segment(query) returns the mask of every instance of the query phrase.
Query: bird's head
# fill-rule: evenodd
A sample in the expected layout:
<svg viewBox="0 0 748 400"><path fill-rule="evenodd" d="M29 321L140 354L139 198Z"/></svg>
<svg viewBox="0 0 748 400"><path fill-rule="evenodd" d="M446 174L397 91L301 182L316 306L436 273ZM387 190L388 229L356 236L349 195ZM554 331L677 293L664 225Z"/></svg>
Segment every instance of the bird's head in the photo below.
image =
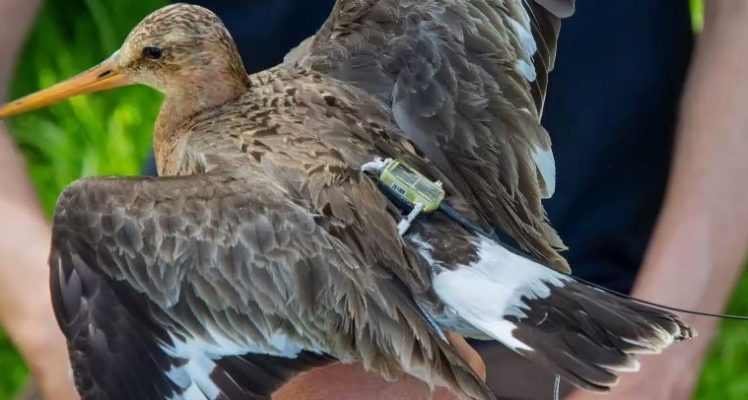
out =
<svg viewBox="0 0 748 400"><path fill-rule="evenodd" d="M49 105L73 96L134 84L144 84L159 90L169 98L177 99L194 110L208 107L235 97L246 91L248 78L233 40L220 19L212 12L199 6L183 4L174 4L153 12L132 30L121 48L100 64L63 82L8 104L0 109L0 118L5 118Z"/></svg>

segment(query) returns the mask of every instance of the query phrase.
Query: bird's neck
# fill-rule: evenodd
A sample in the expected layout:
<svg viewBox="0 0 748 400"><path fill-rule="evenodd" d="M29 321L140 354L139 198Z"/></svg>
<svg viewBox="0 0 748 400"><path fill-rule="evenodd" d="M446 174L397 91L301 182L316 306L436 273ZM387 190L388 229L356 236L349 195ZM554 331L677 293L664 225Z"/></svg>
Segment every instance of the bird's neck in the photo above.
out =
<svg viewBox="0 0 748 400"><path fill-rule="evenodd" d="M242 77L230 78L226 76L201 79L195 79L180 87L167 92L156 123L154 133L154 144L157 154L160 153L159 148L171 142L184 130L179 127L199 113L218 107L231 101L246 93L249 87L249 80L246 73L242 73Z"/></svg>
<svg viewBox="0 0 748 400"><path fill-rule="evenodd" d="M192 82L182 88L175 89L167 93L156 123L156 134L168 134L185 121L199 113L219 106L237 98L247 92L249 85L249 79L237 79L229 80L225 78L212 80L208 79L203 82Z"/></svg>
<svg viewBox="0 0 748 400"><path fill-rule="evenodd" d="M249 87L248 77L244 74L243 78L236 78L232 79L225 76L205 79L196 79L166 92L164 101L156 125L156 134L167 135L173 131L182 123L200 112L219 106L237 98L246 93Z"/></svg>

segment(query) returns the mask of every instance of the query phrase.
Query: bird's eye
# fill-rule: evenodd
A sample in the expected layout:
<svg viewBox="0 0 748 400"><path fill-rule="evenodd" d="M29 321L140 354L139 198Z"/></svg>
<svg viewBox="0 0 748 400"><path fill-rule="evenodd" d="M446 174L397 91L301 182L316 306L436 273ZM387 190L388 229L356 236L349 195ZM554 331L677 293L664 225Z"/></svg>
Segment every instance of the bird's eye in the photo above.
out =
<svg viewBox="0 0 748 400"><path fill-rule="evenodd" d="M143 50L143 57L150 60L156 60L160 59L162 55L162 51L160 48L156 47L145 47Z"/></svg>

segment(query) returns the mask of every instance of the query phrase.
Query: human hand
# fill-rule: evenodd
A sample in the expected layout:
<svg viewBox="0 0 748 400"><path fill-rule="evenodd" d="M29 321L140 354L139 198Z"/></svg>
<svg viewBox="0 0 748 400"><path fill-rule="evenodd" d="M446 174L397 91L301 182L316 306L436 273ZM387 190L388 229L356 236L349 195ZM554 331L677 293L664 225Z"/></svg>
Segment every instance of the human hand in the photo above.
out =
<svg viewBox="0 0 748 400"><path fill-rule="evenodd" d="M0 125L0 188L0 219L3 223L0 233L0 324L25 359L45 399L72 400L79 398L72 384L65 340L56 323L49 294L47 258L49 253L50 229L46 220L37 203L34 191L28 181L22 162L1 122Z"/></svg>
<svg viewBox="0 0 748 400"><path fill-rule="evenodd" d="M566 400L596 400L600 399L621 400L633 399L642 400L687 400L691 398L699 374L700 364L693 364L688 362L688 357L683 357L680 353L687 349L677 346L660 358L654 357L643 360L640 372L633 374L623 374L619 383L609 393L599 394L578 390L567 397Z"/></svg>
<svg viewBox="0 0 748 400"><path fill-rule="evenodd" d="M663 384L652 379L640 379L639 382L633 380L626 384L621 384L608 393L602 394L592 393L579 390L567 397L566 400L600 400L604 399L617 400L633 399L642 400L688 400L690 397L690 390L681 390L676 387L678 385L667 384Z"/></svg>
<svg viewBox="0 0 748 400"><path fill-rule="evenodd" d="M387 382L377 375L366 371L359 365L346 365L337 363L329 366L308 371L296 377L273 395L273 400L345 400L349 399L364 400L409 400L430 398L436 400L458 400L457 396L442 388L438 389L433 396L428 397L428 389L425 384L412 377L405 375L398 382ZM447 333L449 339L460 355L475 369L479 376L485 379L485 366L480 356L461 336L451 333Z"/></svg>
<svg viewBox="0 0 748 400"><path fill-rule="evenodd" d="M428 389L426 385L416 379L406 375L396 382L388 382L377 375L366 371L359 364L351 365L336 363L329 366L319 368L308 371L297 376L271 396L273 400L346 400L350 399L363 400L415 400L428 398ZM444 388L437 390L432 399L437 400L457 400L459 399Z"/></svg>

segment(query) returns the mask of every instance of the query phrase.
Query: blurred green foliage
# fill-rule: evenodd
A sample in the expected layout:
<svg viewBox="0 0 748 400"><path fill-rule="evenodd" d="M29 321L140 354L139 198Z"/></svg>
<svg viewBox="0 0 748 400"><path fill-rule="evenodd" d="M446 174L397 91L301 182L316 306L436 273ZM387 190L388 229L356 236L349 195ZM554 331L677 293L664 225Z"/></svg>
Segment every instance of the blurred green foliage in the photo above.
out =
<svg viewBox="0 0 748 400"><path fill-rule="evenodd" d="M704 21L704 0L690 0L690 4L692 12L692 24L694 31L699 32L702 30Z"/></svg>
<svg viewBox="0 0 748 400"><path fill-rule="evenodd" d="M25 381L28 371L21 358L15 351L5 335L0 330L0 399L4 400L9 399L11 394Z"/></svg>
<svg viewBox="0 0 748 400"><path fill-rule="evenodd" d="M748 321L722 321L703 369L697 394L695 398L705 400L720 399L731 400L748 399ZM748 273L744 275L739 281L727 312L736 315L748 315Z"/></svg>
<svg viewBox="0 0 748 400"><path fill-rule="evenodd" d="M39 190L45 210L50 212L61 189L77 177L93 175L133 175L140 171L151 144L151 132L160 101L160 95L153 90L141 86L90 96L81 96L52 107L13 120L11 125L17 140L27 157L31 174ZM103 60L116 50L134 25L151 11L165 4L164 0L127 1L71 0L67 1L47 1L18 66L13 88L13 95L25 94L60 81L84 70Z"/></svg>
<svg viewBox="0 0 748 400"><path fill-rule="evenodd" d="M58 194L68 183L81 176L94 175L133 175L139 172L150 148L152 123L155 119L160 101L159 95L152 90L144 88L127 88L108 93L81 97L14 120L12 124L14 135L27 158L30 171L45 209L50 213ZM165 0L143 0L135 2L123 0L69 0L64 2L51 0L46 3L18 68L13 90L14 96L26 94L78 73L104 59L116 49L129 31L143 16L164 4ZM722 325L701 378L697 399L748 399L748 323L725 321ZM0 400L6 400L22 386L28 371L7 340L0 332ZM743 278L729 309L731 313L748 315L748 279ZM697 31L702 25L703 0L690 0L695 10L694 26Z"/></svg>

